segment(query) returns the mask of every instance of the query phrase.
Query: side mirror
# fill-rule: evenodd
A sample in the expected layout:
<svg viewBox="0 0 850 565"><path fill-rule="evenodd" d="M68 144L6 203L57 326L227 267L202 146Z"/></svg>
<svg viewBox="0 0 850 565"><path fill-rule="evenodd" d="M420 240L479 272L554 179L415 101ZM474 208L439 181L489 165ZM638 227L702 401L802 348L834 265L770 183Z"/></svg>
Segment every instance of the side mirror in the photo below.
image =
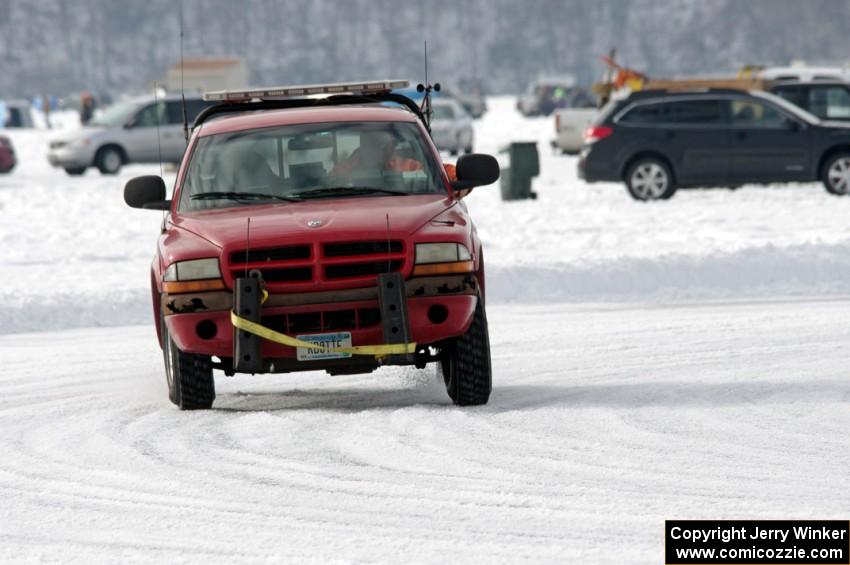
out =
<svg viewBox="0 0 850 565"><path fill-rule="evenodd" d="M124 189L124 199L127 205L134 208L164 210L169 209L171 202L165 198L166 194L166 187L164 181L161 177L154 175L148 175L144 176L136 177L127 182Z"/></svg>
<svg viewBox="0 0 850 565"><path fill-rule="evenodd" d="M499 179L500 174L500 170L498 162L493 156L486 154L471 154L462 156L457 160L456 171L457 180L452 183L454 190L462 190L494 183Z"/></svg>
<svg viewBox="0 0 850 565"><path fill-rule="evenodd" d="M802 127L801 123L796 120L792 119L788 119L786 123L786 129L787 129L794 132L799 131L803 128Z"/></svg>

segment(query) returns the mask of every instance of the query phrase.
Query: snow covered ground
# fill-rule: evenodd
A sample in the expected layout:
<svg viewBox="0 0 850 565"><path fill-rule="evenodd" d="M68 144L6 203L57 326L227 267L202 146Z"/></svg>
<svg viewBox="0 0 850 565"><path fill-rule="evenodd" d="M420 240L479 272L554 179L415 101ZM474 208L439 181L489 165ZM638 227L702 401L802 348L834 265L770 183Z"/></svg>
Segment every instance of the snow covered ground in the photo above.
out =
<svg viewBox="0 0 850 565"><path fill-rule="evenodd" d="M11 132L21 163L12 175L0 176L0 270L5 277L0 296L0 487L0 560L81 562L549 562L658 563L662 560L664 518L847 518L850 454L846 344L850 336L850 233L847 228L850 199L831 197L817 184L680 192L668 203L631 202L620 184L588 185L575 178L575 158L550 154L551 120L522 118L512 110L513 99L499 98L477 128L478 151L496 151L510 140L539 140L542 162L537 201L501 203L497 187L477 188L468 201L486 246L495 389L489 406L468 411L452 407L432 371L387 369L371 375L333 378L314 373L288 376L217 378L216 411L181 414L167 400L159 353L149 321L148 266L162 215L125 208L121 195L124 180L159 168L133 165L112 179L91 171L77 179L50 168L45 161L46 131Z"/></svg>

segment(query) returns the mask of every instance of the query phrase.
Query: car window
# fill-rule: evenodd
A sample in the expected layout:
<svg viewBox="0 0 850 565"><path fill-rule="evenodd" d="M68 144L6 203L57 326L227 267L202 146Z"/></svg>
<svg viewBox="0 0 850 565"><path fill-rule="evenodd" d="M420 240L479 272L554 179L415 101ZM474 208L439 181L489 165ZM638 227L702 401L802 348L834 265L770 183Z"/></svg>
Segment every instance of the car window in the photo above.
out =
<svg viewBox="0 0 850 565"><path fill-rule="evenodd" d="M164 102L157 102L157 103L146 105L137 113L133 122L133 127L152 127L167 125L166 106Z"/></svg>
<svg viewBox="0 0 850 565"><path fill-rule="evenodd" d="M850 119L850 93L846 88L839 86L821 86L817 87L812 87L809 92L809 110L818 117L824 119Z"/></svg>
<svg viewBox="0 0 850 565"><path fill-rule="evenodd" d="M328 123L285 126L218 134L200 138L193 152L180 197L180 209L186 210L260 203L268 203L268 199L239 200L197 197L203 193L224 192L248 192L280 198L304 197L307 191L355 187L400 192L404 194L445 193L441 167L432 154L415 124L392 122Z"/></svg>
<svg viewBox="0 0 850 565"><path fill-rule="evenodd" d="M98 113L89 125L111 127L122 126L135 116L139 108L139 103L133 102L119 103L109 107Z"/></svg>
<svg viewBox="0 0 850 565"><path fill-rule="evenodd" d="M453 107L449 105L441 104L436 104L432 106L433 111L432 118L435 120L453 120L455 117L455 113Z"/></svg>
<svg viewBox="0 0 850 565"><path fill-rule="evenodd" d="M775 108L759 101L746 99L737 99L731 101L732 125L738 127L774 129L781 129L786 128L790 119L786 115Z"/></svg>
<svg viewBox="0 0 850 565"><path fill-rule="evenodd" d="M188 123L191 126L199 113L206 108L216 103L208 102L198 98L190 98L186 100L186 115ZM170 124L182 124L183 118L183 108L182 101L178 100L174 100L167 103L168 118Z"/></svg>
<svg viewBox="0 0 850 565"><path fill-rule="evenodd" d="M807 89L804 87L792 86L794 87L782 87L776 88L773 92L779 96L804 109L807 105Z"/></svg>
<svg viewBox="0 0 850 565"><path fill-rule="evenodd" d="M665 112L661 121L666 124L680 125L721 124L725 122L725 115L722 101L718 100L704 99L697 100L688 100L676 101L666 104Z"/></svg>
<svg viewBox="0 0 850 565"><path fill-rule="evenodd" d="M621 117L617 122L631 124L654 124L660 121L664 104L657 103L651 104L641 104L634 107Z"/></svg>

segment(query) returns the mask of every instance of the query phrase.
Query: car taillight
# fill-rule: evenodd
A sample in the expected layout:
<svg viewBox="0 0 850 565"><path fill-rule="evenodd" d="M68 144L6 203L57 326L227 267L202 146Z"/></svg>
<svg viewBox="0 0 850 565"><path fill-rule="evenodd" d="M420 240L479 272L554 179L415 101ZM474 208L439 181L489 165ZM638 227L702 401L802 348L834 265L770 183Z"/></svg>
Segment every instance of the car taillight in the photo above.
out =
<svg viewBox="0 0 850 565"><path fill-rule="evenodd" d="M613 128L605 126L589 126L584 133L584 141L587 143L592 143L609 136L613 133Z"/></svg>
<svg viewBox="0 0 850 565"><path fill-rule="evenodd" d="M555 118L555 125L556 133L560 132L561 126L561 121L560 114L556 113Z"/></svg>

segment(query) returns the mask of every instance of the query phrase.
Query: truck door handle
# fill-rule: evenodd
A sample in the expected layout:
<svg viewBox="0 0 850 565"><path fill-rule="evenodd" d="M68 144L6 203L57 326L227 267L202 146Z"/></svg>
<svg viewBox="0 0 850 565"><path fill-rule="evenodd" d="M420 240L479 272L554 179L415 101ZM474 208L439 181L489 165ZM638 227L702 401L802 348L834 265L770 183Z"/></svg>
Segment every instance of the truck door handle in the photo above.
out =
<svg viewBox="0 0 850 565"><path fill-rule="evenodd" d="M748 138L748 133L745 131L740 131L736 133L736 137L741 140L749 139Z"/></svg>
<svg viewBox="0 0 850 565"><path fill-rule="evenodd" d="M675 138L677 134L676 133L675 131L666 131L665 134L665 138L667 139L671 139Z"/></svg>

